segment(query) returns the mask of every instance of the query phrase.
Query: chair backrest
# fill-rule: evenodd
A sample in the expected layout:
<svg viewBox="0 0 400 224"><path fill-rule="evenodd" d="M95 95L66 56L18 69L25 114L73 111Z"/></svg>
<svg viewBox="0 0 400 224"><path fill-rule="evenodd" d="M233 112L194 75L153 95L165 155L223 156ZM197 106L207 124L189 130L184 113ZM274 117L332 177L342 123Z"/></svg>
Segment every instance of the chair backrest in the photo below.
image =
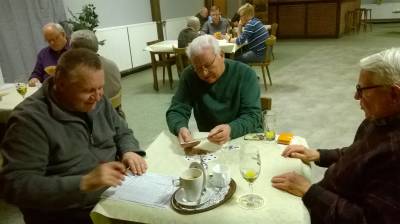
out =
<svg viewBox="0 0 400 224"><path fill-rule="evenodd" d="M186 48L177 48L173 47L173 50L175 54L176 60L176 64L179 78L183 70L186 66L188 61L188 59L186 55Z"/></svg>
<svg viewBox="0 0 400 224"><path fill-rule="evenodd" d="M269 110L271 110L272 106L272 99L270 97L262 96L260 98L261 103L261 107L262 111Z"/></svg>
<svg viewBox="0 0 400 224"><path fill-rule="evenodd" d="M274 44L275 46L276 41L276 37L272 35L270 35L270 37L266 39L264 43L266 48L265 49L265 58L264 63L269 64L271 62L272 56L272 51Z"/></svg>
<svg viewBox="0 0 400 224"><path fill-rule="evenodd" d="M117 107L121 106L122 97L121 90L116 94L116 95L110 98L111 103L114 109L115 108L119 108Z"/></svg>
<svg viewBox="0 0 400 224"><path fill-rule="evenodd" d="M148 46L161 42L161 40L153 40L155 41L150 41L146 43L147 45Z"/></svg>
<svg viewBox="0 0 400 224"><path fill-rule="evenodd" d="M275 36L276 37L277 36L277 32L278 24L277 23L273 23L271 26L271 33L270 34Z"/></svg>

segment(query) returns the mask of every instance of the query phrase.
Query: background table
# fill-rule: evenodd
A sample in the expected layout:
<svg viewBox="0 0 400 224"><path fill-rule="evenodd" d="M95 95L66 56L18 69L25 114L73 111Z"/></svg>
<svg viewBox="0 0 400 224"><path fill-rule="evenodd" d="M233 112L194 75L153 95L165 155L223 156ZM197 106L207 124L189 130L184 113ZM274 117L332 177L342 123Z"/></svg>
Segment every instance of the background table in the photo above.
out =
<svg viewBox="0 0 400 224"><path fill-rule="evenodd" d="M178 41L176 40L165 40L149 46L148 46L143 50L148 51L171 53L174 53L173 48L173 47L177 48L178 46ZM230 58L234 58L233 57L236 51L240 49L242 45L238 45L234 43L229 43L225 40L218 40L218 43L220 47L224 52L225 53L230 55Z"/></svg>
<svg viewBox="0 0 400 224"><path fill-rule="evenodd" d="M220 224L225 223L277 223L281 224L290 223L302 224L310 223L309 215L300 198L276 189L271 186L271 178L275 175L281 174L285 172L294 171L305 176L310 180L310 167L304 164L299 159L284 158L280 155L285 146L274 143L269 143L265 141L254 142L260 149L262 163L260 176L254 183L254 192L260 195L264 198L265 204L263 208L256 210L246 210L239 207L237 201L240 196L250 192L248 184L241 176L238 168L239 156L238 150L222 150L214 154L219 158L209 163L209 170L211 170L213 164L221 162L226 163L230 166L232 178L237 182L237 190L231 199L219 207L209 211L193 215L182 215L177 213L170 208L165 209L161 208L148 207L132 202L103 199L96 205L91 214L94 223L121 223L115 220L124 220L133 222L150 223L216 223ZM147 150L147 160L149 168L148 172L174 176L178 177L184 169L188 168L191 161L187 161L184 157L183 151L178 145L177 138L163 131ZM243 140L243 137L235 140L231 141L230 145L236 145L248 142ZM306 145L306 141L302 138L296 136L295 143Z"/></svg>
<svg viewBox="0 0 400 224"><path fill-rule="evenodd" d="M0 101L0 123L6 123L12 111L18 104L22 102L24 98L20 95L17 92L14 83L8 83L3 86L3 90L0 86L0 92L8 93L6 94L8 95L3 96L1 100ZM38 87L28 87L27 94L26 92L25 98L26 98L32 94L37 91Z"/></svg>

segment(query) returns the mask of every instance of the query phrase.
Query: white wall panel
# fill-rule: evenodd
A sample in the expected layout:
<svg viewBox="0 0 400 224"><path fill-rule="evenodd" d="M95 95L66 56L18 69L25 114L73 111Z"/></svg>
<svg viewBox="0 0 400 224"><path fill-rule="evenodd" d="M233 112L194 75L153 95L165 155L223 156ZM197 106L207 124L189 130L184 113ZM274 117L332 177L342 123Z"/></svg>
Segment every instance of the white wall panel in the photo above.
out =
<svg viewBox="0 0 400 224"><path fill-rule="evenodd" d="M400 19L400 9L400 4L398 1L397 3L393 2L384 2L386 3L378 4L363 4L362 3L361 8L365 8L372 9L372 16L371 16L373 20L376 19ZM396 13L392 13L396 11L398 12Z"/></svg>
<svg viewBox="0 0 400 224"><path fill-rule="evenodd" d="M150 41L156 40L158 39L156 23L154 21L149 23L145 23L130 25L128 26L128 30L132 57L133 67L136 67L147 64L151 62L150 53L143 50L147 45L146 43Z"/></svg>
<svg viewBox="0 0 400 224"><path fill-rule="evenodd" d="M105 45L99 47L99 54L112 60L116 63L121 71L124 70L131 69L132 67L131 55L130 50L127 27L125 26L121 26L119 27L107 28L96 30L96 34L99 40L105 40Z"/></svg>
<svg viewBox="0 0 400 224"><path fill-rule="evenodd" d="M177 40L180 31L186 27L186 18L188 17L178 17L180 18L166 19L164 25L164 39L169 40Z"/></svg>

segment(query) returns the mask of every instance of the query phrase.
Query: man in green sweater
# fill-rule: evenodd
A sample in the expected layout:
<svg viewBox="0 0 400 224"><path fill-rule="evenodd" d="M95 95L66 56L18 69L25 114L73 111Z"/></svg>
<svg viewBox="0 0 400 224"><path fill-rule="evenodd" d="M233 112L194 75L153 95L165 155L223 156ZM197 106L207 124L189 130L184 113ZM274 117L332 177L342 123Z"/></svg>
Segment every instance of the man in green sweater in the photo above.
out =
<svg viewBox="0 0 400 224"><path fill-rule="evenodd" d="M187 49L187 54L193 65L184 68L178 89L172 99L171 105L166 114L167 123L171 132L178 136L180 142L187 142L194 139L193 138L188 128L188 123L192 109L200 132L209 132L208 140L218 144L223 144L232 138L236 138L252 132L262 132L260 97L260 91L257 77L254 71L248 66L242 63L224 58L224 54L220 49L217 41L212 35L205 35L195 38Z"/></svg>

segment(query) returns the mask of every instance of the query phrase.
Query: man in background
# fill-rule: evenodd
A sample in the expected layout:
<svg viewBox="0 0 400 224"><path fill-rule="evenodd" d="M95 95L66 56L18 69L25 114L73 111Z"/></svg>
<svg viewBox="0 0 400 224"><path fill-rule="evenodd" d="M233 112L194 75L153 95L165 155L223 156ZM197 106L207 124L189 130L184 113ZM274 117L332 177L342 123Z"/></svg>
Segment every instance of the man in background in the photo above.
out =
<svg viewBox="0 0 400 224"><path fill-rule="evenodd" d="M245 63L252 62L260 62L264 61L265 57L265 41L269 36L268 32L265 28L263 23L258 19L254 17L255 11L253 6L247 2L246 4L240 7L238 11L240 18L237 30L238 34L238 37L229 39L229 41L238 45L244 45L241 51L235 55L235 60L241 61ZM242 33L242 27L244 28Z"/></svg>
<svg viewBox="0 0 400 224"><path fill-rule="evenodd" d="M178 39L178 46L179 48L183 48L187 47L190 42L192 42L192 40L199 36L200 23L198 18L194 16L187 18L187 27L182 30L179 34Z"/></svg>
<svg viewBox="0 0 400 224"><path fill-rule="evenodd" d="M61 57L57 65L56 74L45 81L40 89L17 106L12 113L7 124L7 130L3 140L1 150L4 160L4 164L0 174L0 184L2 196L7 202L17 205L23 213L25 222L29 224L51 224L56 223L67 224L84 224L91 223L89 215L91 210L99 200L102 193L107 187L120 185L127 171L140 175L146 171L147 167L145 160L141 156L145 155L127 124L116 112L108 101L103 97L104 73L100 59L95 53L89 50L80 48L67 51Z"/></svg>
<svg viewBox="0 0 400 224"><path fill-rule="evenodd" d="M56 64L62 53L68 50L69 46L65 31L61 25L57 23L49 23L42 27L42 32L45 40L48 44L48 46L44 48L39 52L37 56L37 60L33 71L29 79L29 86L35 86L39 83L41 83L45 80L51 75L54 75L55 69Z"/></svg>
<svg viewBox="0 0 400 224"><path fill-rule="evenodd" d="M210 13L211 19L204 23L202 30L201 30L203 34L208 34L213 35L216 33L220 33L218 34L225 35L229 30L230 26L229 21L221 16L220 9L216 6L212 6L210 10ZM219 37L216 38L220 39Z"/></svg>
<svg viewBox="0 0 400 224"><path fill-rule="evenodd" d="M187 53L192 65L186 67L182 74L178 88L172 99L171 105L166 113L167 124L171 133L177 135L181 143L193 140L191 133L188 128L188 122L193 108L194 115L199 131L204 132L209 132L208 140L217 144L223 144L232 138L236 138L244 135L248 133L258 132L262 132L260 97L260 91L257 77L254 71L248 66L242 63L228 59L225 59L216 39L210 35L203 35L193 40L191 44L187 47Z"/></svg>
<svg viewBox="0 0 400 224"><path fill-rule="evenodd" d="M208 18L208 9L206 7L202 7L199 12L199 14L198 12L195 16L199 19L200 23L200 27L203 27L204 23L207 22Z"/></svg>

